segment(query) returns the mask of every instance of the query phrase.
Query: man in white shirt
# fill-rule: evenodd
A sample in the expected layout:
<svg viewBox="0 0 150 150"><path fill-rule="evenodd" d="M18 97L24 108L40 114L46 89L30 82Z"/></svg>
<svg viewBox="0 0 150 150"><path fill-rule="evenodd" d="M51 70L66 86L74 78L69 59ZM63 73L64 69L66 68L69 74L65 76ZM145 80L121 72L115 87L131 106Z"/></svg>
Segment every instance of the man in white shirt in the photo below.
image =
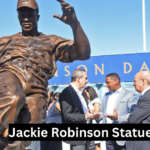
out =
<svg viewBox="0 0 150 150"><path fill-rule="evenodd" d="M124 123L128 123L128 121L127 120L130 114L134 109L136 106L137 101L137 97L135 93L131 91L124 89L126 88L121 87L120 81L120 77L115 73L111 73L107 75L105 79L106 85L109 91L109 92L105 94L102 102L101 109L101 116L99 120L99 121L103 120L103 123L106 124L113 124ZM125 150L125 141L106 141L106 146L107 150Z"/></svg>
<svg viewBox="0 0 150 150"><path fill-rule="evenodd" d="M128 122L134 124L150 124L150 73L146 71L141 71L143 72L139 72L135 75L134 82L135 90L140 93L141 93L140 99L138 101L136 108L134 110L130 115L128 119ZM126 146L127 150L150 150L150 141L127 141Z"/></svg>
<svg viewBox="0 0 150 150"><path fill-rule="evenodd" d="M69 87L65 88L60 95L59 101L60 103L62 118L62 123L69 124L85 124L90 121L88 120L90 119L94 119L100 117L100 113L90 114L88 109L87 111L87 105L85 100L81 94L82 90L86 85L87 81L88 83L87 75L85 71L80 69L76 69L73 73L71 77L71 81L72 81ZM88 150L89 146L89 142L85 141L65 141L70 144L71 144L71 150Z"/></svg>

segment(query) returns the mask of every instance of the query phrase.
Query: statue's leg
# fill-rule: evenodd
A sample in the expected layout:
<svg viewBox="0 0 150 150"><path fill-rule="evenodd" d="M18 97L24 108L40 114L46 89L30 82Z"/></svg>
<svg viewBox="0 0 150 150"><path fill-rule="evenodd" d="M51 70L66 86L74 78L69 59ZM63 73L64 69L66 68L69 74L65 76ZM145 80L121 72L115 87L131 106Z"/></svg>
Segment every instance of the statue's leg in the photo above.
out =
<svg viewBox="0 0 150 150"><path fill-rule="evenodd" d="M12 73L8 71L5 71L0 73L0 127L1 125L0 136L3 132L3 129L7 129L9 125L9 123L13 123L12 124L16 122L21 108L22 108L25 103L26 98L24 92L20 83L17 77Z"/></svg>
<svg viewBox="0 0 150 150"><path fill-rule="evenodd" d="M43 93L46 93L44 90L44 92L40 92L41 90L39 91L39 87L33 86L34 88L29 87L32 86L29 84L26 88L28 89L25 89L26 91L26 95L25 95L21 85L18 78L12 73L8 71L6 72L8 73L0 73L0 87L1 89L1 86L6 84L6 87L9 87L8 93L10 94L10 99L16 95L17 98L18 96L18 103L23 100L23 107L21 104L21 107L18 107L20 105L16 105L10 106L17 109L19 108L19 110L14 120L16 121L12 122L9 123L17 123L21 124L28 123L32 123L39 124L45 122L46 114L47 102L45 96L44 98ZM25 150L26 148L26 147L30 145L30 141L17 141L11 142L9 140L9 144L6 146L5 146L4 150ZM0 97L0 101L1 99L2 98L6 98L7 102L8 95ZM3 81L7 81L6 79L10 79L8 80L7 84ZM11 91L9 90L12 89L17 89L15 90ZM4 129L8 127L3 126L2 126ZM24 96L22 98L22 92ZM1 105L3 103L0 103L0 107ZM3 90L4 91L7 93L7 91ZM28 90L30 93L27 92ZM1 78L2 75L3 78ZM7 139L6 137L5 141ZM0 150L2 150L1 147ZM0 93L1 95L1 90ZM8 124L6 125L8 126ZM1 132L3 132L2 130ZM10 113L11 115L11 112Z"/></svg>
<svg viewBox="0 0 150 150"><path fill-rule="evenodd" d="M47 102L45 97L41 94L33 94L31 95L26 97L26 103L20 112L19 117L18 115L18 120L17 122L23 123L40 124L45 122L46 116Z"/></svg>
<svg viewBox="0 0 150 150"><path fill-rule="evenodd" d="M0 142L0 146L1 148L4 144L6 147L8 140L8 138L3 138L2 135L5 130L9 128L9 124L11 123L12 124L16 122L20 111L25 103L26 98L23 90L19 80L18 80L17 76L12 73L8 71L2 71L4 72L0 72L0 135L1 139Z"/></svg>
<svg viewBox="0 0 150 150"><path fill-rule="evenodd" d="M17 123L21 123L22 124L26 123L39 124L44 123L46 118L46 111L47 105L46 98L41 94L32 94L34 95L27 96L26 99L26 103L20 111L17 121ZM30 141L16 141L11 144L7 144L9 145L3 150L25 150L25 146L26 148L29 144L30 146Z"/></svg>

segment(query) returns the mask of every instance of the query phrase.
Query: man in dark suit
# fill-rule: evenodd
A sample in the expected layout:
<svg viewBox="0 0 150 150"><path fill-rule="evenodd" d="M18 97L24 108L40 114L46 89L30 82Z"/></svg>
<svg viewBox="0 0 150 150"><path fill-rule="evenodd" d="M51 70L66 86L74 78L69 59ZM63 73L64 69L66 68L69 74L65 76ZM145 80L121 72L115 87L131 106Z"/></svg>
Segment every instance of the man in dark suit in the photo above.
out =
<svg viewBox="0 0 150 150"><path fill-rule="evenodd" d="M86 85L87 81L88 83L87 75L85 71L80 69L76 69L73 73L71 77L71 81L72 81L69 87L65 88L62 92L59 99L61 109L62 117L62 123L73 124L85 124L89 122L90 121L89 119L99 118L100 117L100 113L90 114L88 109L87 111L87 105L85 100L82 95L82 90ZM65 141L71 145L71 150L88 150L89 146L89 142L85 141Z"/></svg>
<svg viewBox="0 0 150 150"><path fill-rule="evenodd" d="M134 82L135 90L140 93L141 93L141 97L138 102L136 107L132 113L130 115L128 119L128 122L134 124L150 124L150 76L149 72L145 71L141 71L143 72L140 72L135 75ZM150 141L127 141L126 146L127 150L150 150Z"/></svg>

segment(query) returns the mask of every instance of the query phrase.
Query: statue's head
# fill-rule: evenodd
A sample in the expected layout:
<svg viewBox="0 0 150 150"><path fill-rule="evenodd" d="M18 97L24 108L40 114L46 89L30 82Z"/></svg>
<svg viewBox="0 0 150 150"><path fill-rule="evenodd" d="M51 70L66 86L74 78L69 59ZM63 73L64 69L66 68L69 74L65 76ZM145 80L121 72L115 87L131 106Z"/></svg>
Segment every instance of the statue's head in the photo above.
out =
<svg viewBox="0 0 150 150"><path fill-rule="evenodd" d="M39 19L39 14L38 16L39 10L39 8L37 2L34 0L18 0L17 7L17 9L19 21L23 31L26 32L32 32L33 30L37 30L37 23Z"/></svg>
<svg viewBox="0 0 150 150"><path fill-rule="evenodd" d="M39 8L37 2L34 0L18 0L17 6L17 10L22 7L27 7L38 11L39 13Z"/></svg>

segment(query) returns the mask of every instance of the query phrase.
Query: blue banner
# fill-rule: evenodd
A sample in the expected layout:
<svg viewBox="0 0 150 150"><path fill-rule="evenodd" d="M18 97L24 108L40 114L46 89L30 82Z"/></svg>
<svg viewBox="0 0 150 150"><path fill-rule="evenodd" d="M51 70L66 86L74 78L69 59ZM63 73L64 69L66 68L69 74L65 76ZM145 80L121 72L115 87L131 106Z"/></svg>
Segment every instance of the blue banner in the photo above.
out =
<svg viewBox="0 0 150 150"><path fill-rule="evenodd" d="M149 71L150 65L150 53L138 53L134 54L128 54L110 55L94 56L90 56L92 57L88 60L84 61L75 61L72 63L62 63L58 61L57 64L57 70L53 78L49 80L49 84L69 84L71 81L71 75L75 69L79 68L87 71L88 79L89 83L104 83L105 81L105 76L110 73L116 73L120 76L121 80L121 82L132 82L134 79L135 74L140 71Z"/></svg>

